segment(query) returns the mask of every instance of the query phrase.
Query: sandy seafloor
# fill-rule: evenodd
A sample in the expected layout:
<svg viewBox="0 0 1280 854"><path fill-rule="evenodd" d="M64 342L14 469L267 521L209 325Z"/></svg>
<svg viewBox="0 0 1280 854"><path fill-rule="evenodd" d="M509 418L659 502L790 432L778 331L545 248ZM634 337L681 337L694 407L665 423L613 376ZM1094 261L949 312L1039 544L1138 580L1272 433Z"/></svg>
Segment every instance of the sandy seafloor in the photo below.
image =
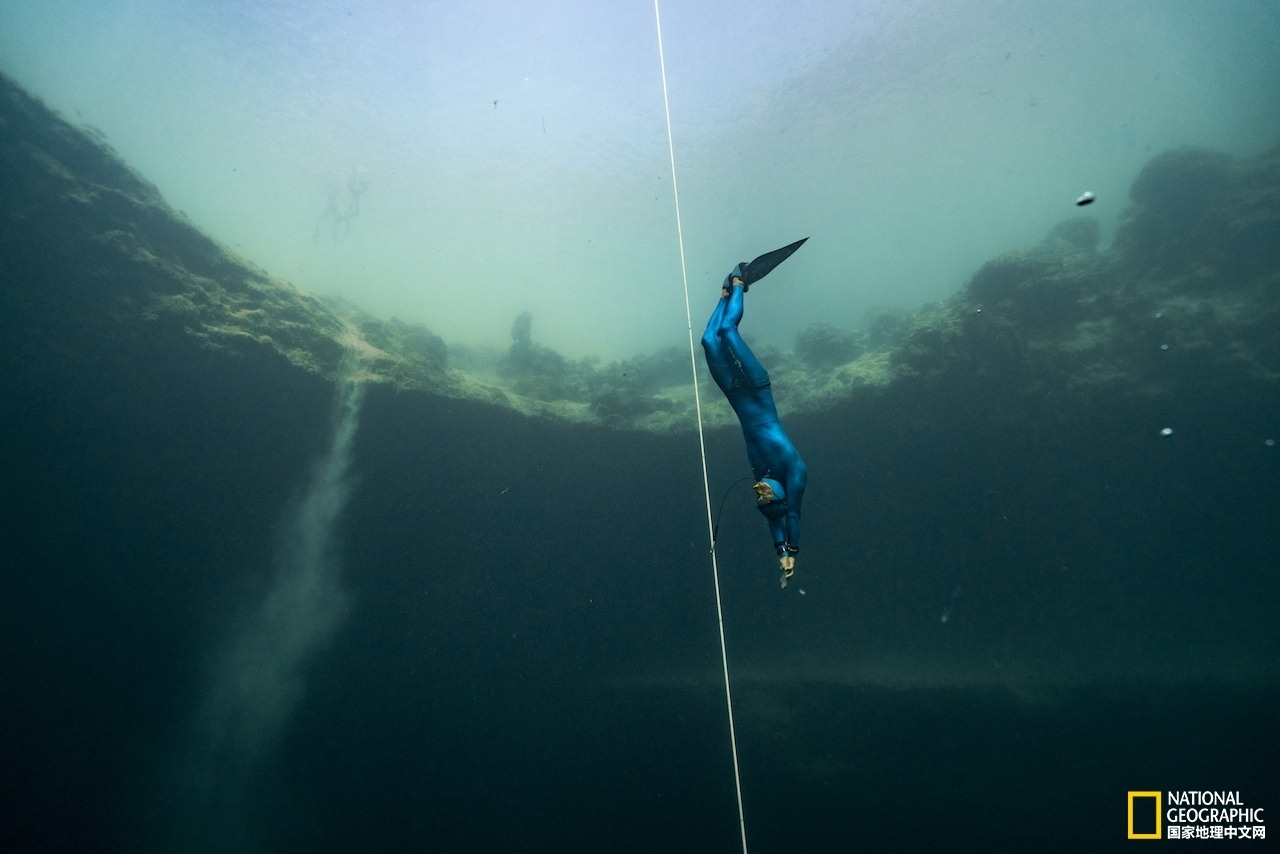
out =
<svg viewBox="0 0 1280 854"><path fill-rule="evenodd" d="M495 357L455 354L436 336L312 298L225 253L96 143L63 124L5 81L0 246L0 846L5 851L735 851L739 843L697 449L678 386L624 384L622 368L565 362L527 339ZM1252 806L1280 809L1279 685L1280 435L1280 152L1250 162L1186 150L1157 157L1134 185L1132 216L1105 252L1085 225L1065 226L1037 250L992 261L956 299L902 321L894 335L818 330L798 353L770 355L789 430L810 466L803 553L793 585L780 590L765 529L740 491L722 519L719 552L751 851L1099 851L1125 848L1127 790L1235 790ZM717 493L745 471L737 428L713 411L708 460ZM335 401L351 371L364 389L349 446L334 459ZM1203 843L1262 850L1264 841Z"/></svg>

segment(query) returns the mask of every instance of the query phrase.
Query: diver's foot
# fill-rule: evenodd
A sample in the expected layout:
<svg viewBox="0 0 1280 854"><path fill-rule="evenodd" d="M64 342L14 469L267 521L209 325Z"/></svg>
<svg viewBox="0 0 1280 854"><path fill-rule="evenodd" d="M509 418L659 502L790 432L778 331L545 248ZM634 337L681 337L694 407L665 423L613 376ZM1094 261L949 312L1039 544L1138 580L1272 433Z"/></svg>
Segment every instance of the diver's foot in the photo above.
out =
<svg viewBox="0 0 1280 854"><path fill-rule="evenodd" d="M731 276L728 284L722 284L722 299L731 296L731 287L742 287L744 294L748 291L749 287L743 283L741 279L735 276Z"/></svg>

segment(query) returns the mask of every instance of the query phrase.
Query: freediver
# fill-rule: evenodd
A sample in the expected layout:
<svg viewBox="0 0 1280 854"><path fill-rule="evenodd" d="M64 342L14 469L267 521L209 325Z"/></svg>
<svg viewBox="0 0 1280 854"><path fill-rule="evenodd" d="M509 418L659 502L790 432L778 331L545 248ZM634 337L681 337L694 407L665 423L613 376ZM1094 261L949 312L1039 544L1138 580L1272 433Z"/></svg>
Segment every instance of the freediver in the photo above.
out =
<svg viewBox="0 0 1280 854"><path fill-rule="evenodd" d="M782 572L781 583L784 588L793 574L799 546L801 504L807 481L807 468L782 426L775 406L768 374L739 333L738 326L744 311L744 296L751 284L762 278L803 244L806 239L736 266L723 282L721 297L709 320L702 342L710 373L739 418L753 474L758 509L768 520Z"/></svg>

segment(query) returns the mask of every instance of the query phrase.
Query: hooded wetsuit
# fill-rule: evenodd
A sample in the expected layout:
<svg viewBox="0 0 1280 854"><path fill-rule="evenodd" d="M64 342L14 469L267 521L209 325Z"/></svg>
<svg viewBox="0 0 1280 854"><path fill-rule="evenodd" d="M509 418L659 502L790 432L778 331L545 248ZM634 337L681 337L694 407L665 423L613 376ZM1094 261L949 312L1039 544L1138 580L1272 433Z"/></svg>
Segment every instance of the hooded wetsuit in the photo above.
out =
<svg viewBox="0 0 1280 854"><path fill-rule="evenodd" d="M731 279L742 276L741 265L724 280L730 294L721 298L710 319L702 340L710 373L738 416L744 435L749 460L756 480L768 483L775 493L775 500L757 506L767 518L779 557L798 553L802 499L807 480L807 468L781 425L773 398L768 374L740 335L738 325L743 315L744 287L730 285Z"/></svg>

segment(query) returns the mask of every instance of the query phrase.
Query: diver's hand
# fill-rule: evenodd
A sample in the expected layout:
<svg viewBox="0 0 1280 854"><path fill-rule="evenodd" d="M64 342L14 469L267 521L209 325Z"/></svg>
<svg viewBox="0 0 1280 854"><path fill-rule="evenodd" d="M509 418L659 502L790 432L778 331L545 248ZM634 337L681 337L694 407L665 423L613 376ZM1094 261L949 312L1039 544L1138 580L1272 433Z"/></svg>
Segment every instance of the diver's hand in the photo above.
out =
<svg viewBox="0 0 1280 854"><path fill-rule="evenodd" d="M782 574L780 578L780 587L786 588L789 580L792 576L794 572L795 558L791 555L780 556L780 567Z"/></svg>

